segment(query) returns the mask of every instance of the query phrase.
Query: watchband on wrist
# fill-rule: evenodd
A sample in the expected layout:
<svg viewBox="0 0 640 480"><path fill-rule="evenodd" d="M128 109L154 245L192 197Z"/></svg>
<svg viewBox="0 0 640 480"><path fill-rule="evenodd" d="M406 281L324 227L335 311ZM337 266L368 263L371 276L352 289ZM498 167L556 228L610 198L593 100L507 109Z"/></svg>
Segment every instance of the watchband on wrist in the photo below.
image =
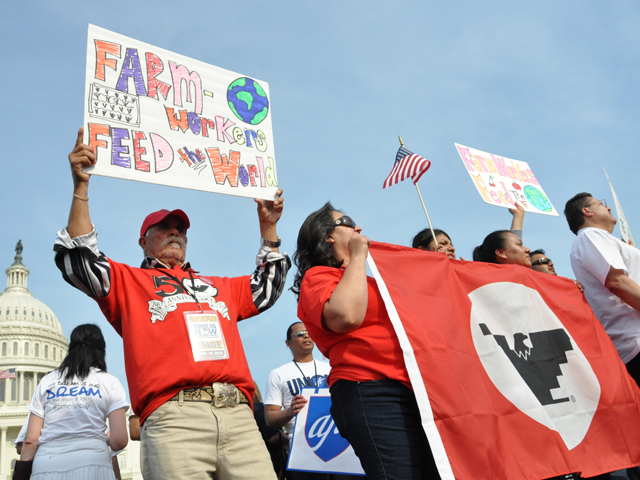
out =
<svg viewBox="0 0 640 480"><path fill-rule="evenodd" d="M280 246L282 242L281 239L277 238L279 239L276 241L272 241L262 238L261 239L261 245L266 246L272 248L276 248Z"/></svg>

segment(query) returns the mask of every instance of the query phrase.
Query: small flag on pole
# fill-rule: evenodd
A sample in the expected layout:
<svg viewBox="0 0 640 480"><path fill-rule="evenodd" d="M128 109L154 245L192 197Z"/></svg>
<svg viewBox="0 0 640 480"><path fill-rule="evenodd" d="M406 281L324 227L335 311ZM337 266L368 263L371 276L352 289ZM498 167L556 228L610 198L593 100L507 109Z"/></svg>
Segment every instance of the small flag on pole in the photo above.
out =
<svg viewBox="0 0 640 480"><path fill-rule="evenodd" d="M414 154L403 146L401 146L398 150L393 168L391 172L384 182L383 189L405 180L406 178L411 177L415 185L422 175L432 166L430 161L418 155Z"/></svg>
<svg viewBox="0 0 640 480"><path fill-rule="evenodd" d="M11 369L5 370L0 370L0 379L15 379L16 377L15 372L16 372L15 368Z"/></svg>

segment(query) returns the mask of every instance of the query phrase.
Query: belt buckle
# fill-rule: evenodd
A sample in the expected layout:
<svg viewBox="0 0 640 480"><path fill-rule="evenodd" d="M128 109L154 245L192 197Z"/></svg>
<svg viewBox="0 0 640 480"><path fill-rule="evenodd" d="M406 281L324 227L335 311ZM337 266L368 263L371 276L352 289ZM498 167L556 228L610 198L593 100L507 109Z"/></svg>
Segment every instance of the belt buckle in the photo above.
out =
<svg viewBox="0 0 640 480"><path fill-rule="evenodd" d="M195 388L193 389L189 389L191 390L188 394L190 400L193 401L200 401L202 396L201 389Z"/></svg>
<svg viewBox="0 0 640 480"><path fill-rule="evenodd" d="M238 403L238 390L234 384L222 383L217 382L212 384L213 392L213 401L214 407L219 408L235 407Z"/></svg>

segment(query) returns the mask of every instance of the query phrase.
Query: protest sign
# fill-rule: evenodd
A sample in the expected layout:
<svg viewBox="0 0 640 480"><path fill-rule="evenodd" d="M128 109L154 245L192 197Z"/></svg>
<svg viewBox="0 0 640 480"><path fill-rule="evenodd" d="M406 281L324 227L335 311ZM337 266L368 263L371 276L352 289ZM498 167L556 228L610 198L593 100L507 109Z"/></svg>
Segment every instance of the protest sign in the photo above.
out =
<svg viewBox="0 0 640 480"><path fill-rule="evenodd" d="M473 182L484 201L489 204L513 209L516 200L529 212L558 216L556 211L527 163L484 152L457 144L454 144Z"/></svg>
<svg viewBox="0 0 640 480"><path fill-rule="evenodd" d="M287 469L301 471L345 474L364 475L360 462L348 441L340 435L330 414L331 398L328 388L303 388L301 394L309 401L296 417L292 442Z"/></svg>
<svg viewBox="0 0 640 480"><path fill-rule="evenodd" d="M87 49L84 124L84 142L95 148L97 155L96 165L86 169L87 173L164 185L254 198L273 199L278 188L271 122L271 106L268 85L264 82L211 65L93 26L89 24Z"/></svg>
<svg viewBox="0 0 640 480"><path fill-rule="evenodd" d="M610 186L616 210L617 221L620 231L623 240L628 243L631 241L631 243L634 243L632 235L630 231L629 226L619 201L612 184L605 169L604 169L608 182Z"/></svg>
<svg viewBox="0 0 640 480"><path fill-rule="evenodd" d="M518 265L501 265L448 259L445 255L393 245L371 242L369 266L374 275L400 343L427 437L442 480L544 479L575 472L590 477L640 464L640 391L621 361L613 344L577 286L569 279L541 273Z"/></svg>

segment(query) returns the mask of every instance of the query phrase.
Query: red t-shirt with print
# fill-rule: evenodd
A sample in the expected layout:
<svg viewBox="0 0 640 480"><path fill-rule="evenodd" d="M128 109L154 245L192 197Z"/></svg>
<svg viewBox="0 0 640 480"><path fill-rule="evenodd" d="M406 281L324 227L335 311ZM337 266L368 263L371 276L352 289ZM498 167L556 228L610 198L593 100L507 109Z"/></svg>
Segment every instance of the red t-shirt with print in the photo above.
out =
<svg viewBox="0 0 640 480"><path fill-rule="evenodd" d="M252 298L249 276L230 278L200 276L178 266L172 269L140 269L109 260L111 280L109 295L96 299L104 315L123 339L126 370L132 407L142 422L157 408L184 388L210 386L213 382L234 383L252 402L254 386L237 327L238 321L258 314ZM198 304L182 285L192 290L194 285L203 310L216 311L226 344L229 359L195 362L183 312L199 312Z"/></svg>
<svg viewBox="0 0 640 480"><path fill-rule="evenodd" d="M329 385L340 379L352 381L364 381L377 380L386 378L399 381L410 387L410 383L401 348L374 278L367 277L368 291L368 303L365 317L360 327L350 333L338 333L325 330L321 322L323 308L344 274L344 269L320 266L311 268L305 273L300 289L298 308L298 316L304 323L310 335L323 355L329 359L332 368L328 380Z"/></svg>

